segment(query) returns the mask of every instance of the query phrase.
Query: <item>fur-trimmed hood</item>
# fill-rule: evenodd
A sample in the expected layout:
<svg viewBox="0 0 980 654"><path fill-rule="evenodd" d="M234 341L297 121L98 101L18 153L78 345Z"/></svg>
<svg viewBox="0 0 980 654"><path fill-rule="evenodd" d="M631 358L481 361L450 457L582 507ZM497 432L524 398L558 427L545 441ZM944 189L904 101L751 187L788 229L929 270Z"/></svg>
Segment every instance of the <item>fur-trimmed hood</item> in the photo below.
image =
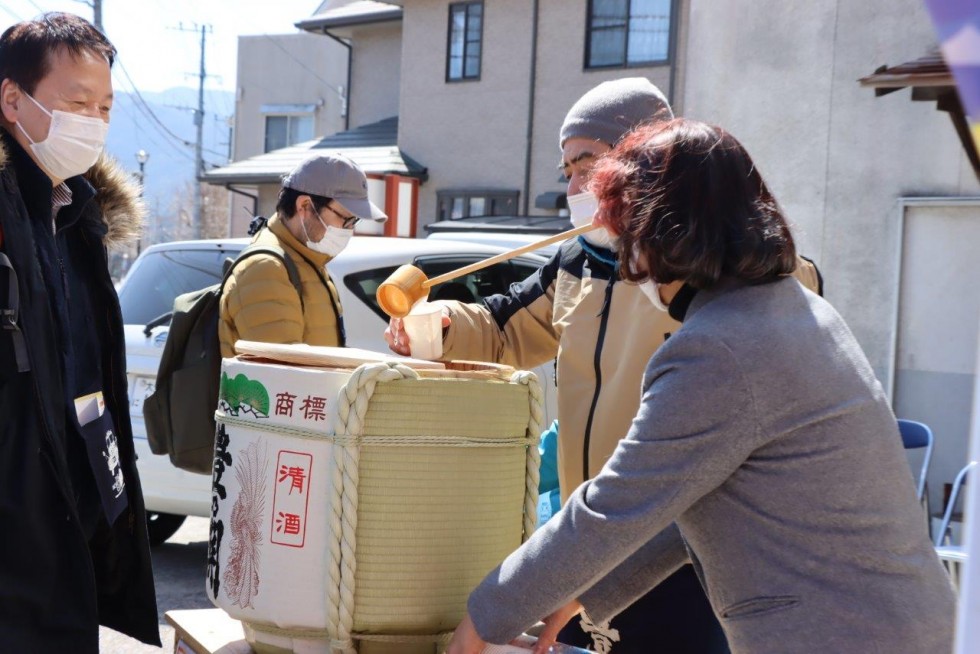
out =
<svg viewBox="0 0 980 654"><path fill-rule="evenodd" d="M99 206L102 219L107 229L103 242L108 249L118 249L139 238L147 212L146 206L140 195L139 188L131 176L113 158L103 154L96 163L83 177L96 189L95 200ZM0 170L6 167L8 157L5 144L0 140Z"/></svg>

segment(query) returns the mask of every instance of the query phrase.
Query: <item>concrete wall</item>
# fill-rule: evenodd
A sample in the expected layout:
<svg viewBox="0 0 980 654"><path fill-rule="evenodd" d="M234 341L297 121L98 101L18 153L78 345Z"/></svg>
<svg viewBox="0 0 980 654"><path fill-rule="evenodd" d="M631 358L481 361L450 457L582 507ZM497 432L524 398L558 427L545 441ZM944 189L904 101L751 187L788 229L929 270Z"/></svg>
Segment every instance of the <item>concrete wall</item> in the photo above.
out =
<svg viewBox="0 0 980 654"><path fill-rule="evenodd" d="M980 188L973 178L948 115L936 111L934 103L910 102L908 90L879 98L856 82L883 64L897 64L922 56L936 39L921 0L865 0L859 3L830 0L788 4L779 0L722 3L690 0L688 39L681 56L685 63L682 86L685 115L725 126L746 145L795 227L800 251L816 260L825 277L827 297L849 322L881 380L890 376L892 361L893 311L898 275L896 258L898 231L896 200L909 193L951 195L976 194Z"/></svg>
<svg viewBox="0 0 980 654"><path fill-rule="evenodd" d="M402 29L400 22L388 22L352 29L353 55L350 129L398 115L399 107L399 91L401 72Z"/></svg>
<svg viewBox="0 0 980 654"><path fill-rule="evenodd" d="M327 37L304 33L297 34L244 36L239 38L238 57L238 74L233 159L238 161L264 152L265 116L259 109L263 104L319 104L314 116L314 135L321 136L332 134L343 129L345 121L341 115L342 102L336 91L346 84L347 54L343 47Z"/></svg>
<svg viewBox="0 0 980 654"><path fill-rule="evenodd" d="M399 143L401 150L429 168L429 180L419 188L419 226L432 222L436 214L436 195L439 190L455 188L479 188L522 191L522 207L527 136L531 50L532 3L525 0L493 0L484 4L483 48L480 80L451 82L445 80L449 0L415 0L404 8ZM536 87L531 157L530 213L549 213L533 207L534 198L545 191L565 191L556 166L559 162L558 131L565 114L578 97L601 81L626 76L645 75L666 90L669 82L669 66L662 66L596 71L584 69L586 3L563 0L540 0Z"/></svg>

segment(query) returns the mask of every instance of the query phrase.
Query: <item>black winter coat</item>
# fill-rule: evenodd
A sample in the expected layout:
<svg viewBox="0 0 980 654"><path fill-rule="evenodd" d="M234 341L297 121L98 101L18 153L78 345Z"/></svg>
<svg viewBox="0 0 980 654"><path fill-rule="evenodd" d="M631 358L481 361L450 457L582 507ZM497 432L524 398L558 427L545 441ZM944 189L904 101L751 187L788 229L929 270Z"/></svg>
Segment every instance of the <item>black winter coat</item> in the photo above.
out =
<svg viewBox="0 0 980 654"><path fill-rule="evenodd" d="M52 314L27 206L36 201L34 182L39 178L25 152L0 128L0 249L9 259L15 272L20 307L16 323L25 344L29 371L18 372L14 332L6 323L0 330L0 651L97 653L99 623L151 644L159 645L159 629L142 492L137 473L130 420L123 326L118 300L108 270L106 246L135 236L145 210L126 173L104 158L85 176L96 192L67 236L74 274L82 275L92 291L92 323L102 348L102 385L107 411L112 415L129 505L110 528L103 527L89 543L85 537L73 495L66 444L65 403L57 324ZM0 309L9 308L8 285L11 271L0 266Z"/></svg>

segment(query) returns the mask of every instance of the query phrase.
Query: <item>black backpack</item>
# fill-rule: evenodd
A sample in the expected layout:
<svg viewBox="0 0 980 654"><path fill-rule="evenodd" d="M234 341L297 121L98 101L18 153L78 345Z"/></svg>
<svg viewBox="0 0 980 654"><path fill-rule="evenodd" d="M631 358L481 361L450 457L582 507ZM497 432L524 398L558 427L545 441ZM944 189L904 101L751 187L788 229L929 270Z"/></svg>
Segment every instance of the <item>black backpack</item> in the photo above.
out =
<svg viewBox="0 0 980 654"><path fill-rule="evenodd" d="M283 261L291 282L303 303L299 273L289 256L278 246L253 244L244 249L224 273L222 281L204 289L180 295L175 299L169 330L160 361L154 392L144 400L143 410L148 443L153 454L168 454L174 466L192 472L210 474L212 470L216 423L214 418L219 396L221 357L218 330L220 303L223 288L235 266L245 259L258 254L274 255Z"/></svg>

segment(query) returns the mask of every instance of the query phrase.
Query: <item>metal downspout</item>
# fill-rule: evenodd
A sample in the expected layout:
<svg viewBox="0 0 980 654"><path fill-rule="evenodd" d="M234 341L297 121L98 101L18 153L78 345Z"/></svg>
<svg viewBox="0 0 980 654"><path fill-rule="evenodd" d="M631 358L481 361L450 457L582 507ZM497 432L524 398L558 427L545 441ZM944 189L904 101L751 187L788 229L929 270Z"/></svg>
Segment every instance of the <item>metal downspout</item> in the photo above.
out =
<svg viewBox="0 0 980 654"><path fill-rule="evenodd" d="M324 27L323 33L347 49L348 54L347 69L347 77L344 101L346 103L344 119L345 119L345 131L349 130L350 126L351 102L351 86L352 64L352 46L336 36L332 34Z"/></svg>
<svg viewBox="0 0 980 654"><path fill-rule="evenodd" d="M532 36L529 83L529 98L527 124L526 139L525 167L524 174L522 212L524 216L529 214L530 179L531 173L533 138L533 126L535 102L536 68L538 33L539 0L533 0L532 9Z"/></svg>
<svg viewBox="0 0 980 654"><path fill-rule="evenodd" d="M225 188L232 193L252 199L252 207L251 214L253 218L256 215L258 210L258 196L243 191L235 187L231 184L226 184ZM228 231L227 235L229 238L233 238L231 219L228 222Z"/></svg>
<svg viewBox="0 0 980 654"><path fill-rule="evenodd" d="M675 97L676 89L676 82L678 62L677 61L677 42L679 37L680 27L680 11L672 11L669 39L669 68L668 103L676 116L680 112L674 107L677 102ZM678 10L683 6L689 9L689 3L676 2L673 7Z"/></svg>

